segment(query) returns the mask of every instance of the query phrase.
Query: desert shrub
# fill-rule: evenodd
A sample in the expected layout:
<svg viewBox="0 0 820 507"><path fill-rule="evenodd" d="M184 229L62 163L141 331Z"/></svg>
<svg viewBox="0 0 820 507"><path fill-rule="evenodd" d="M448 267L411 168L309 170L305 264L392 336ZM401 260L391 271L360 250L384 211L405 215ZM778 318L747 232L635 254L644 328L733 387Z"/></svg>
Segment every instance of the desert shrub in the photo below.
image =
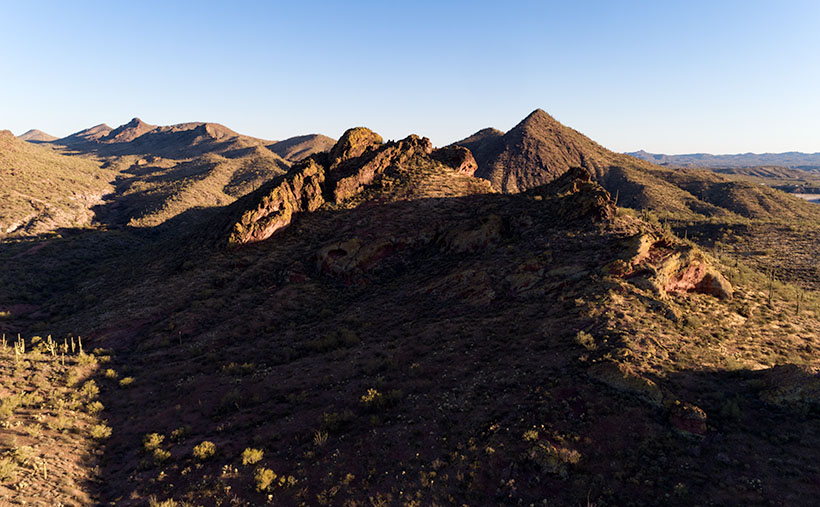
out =
<svg viewBox="0 0 820 507"><path fill-rule="evenodd" d="M23 404L23 396L20 394L13 394L3 398L0 402L0 418L7 418L11 416L17 408Z"/></svg>
<svg viewBox="0 0 820 507"><path fill-rule="evenodd" d="M259 449L251 448L246 448L243 452L241 457L243 465L250 465L255 464L260 461L263 457L263 451Z"/></svg>
<svg viewBox="0 0 820 507"><path fill-rule="evenodd" d="M321 337L309 343L310 348L317 352L325 352L342 348L357 346L361 341L354 331L346 328L340 328Z"/></svg>
<svg viewBox="0 0 820 507"><path fill-rule="evenodd" d="M159 448L153 450L153 459L156 464L160 464L170 459L171 455L169 451Z"/></svg>
<svg viewBox="0 0 820 507"><path fill-rule="evenodd" d="M113 369L109 368L104 371L104 372L103 376L108 379L115 379L119 378L117 372Z"/></svg>
<svg viewBox="0 0 820 507"><path fill-rule="evenodd" d="M273 470L261 467L256 470L254 477L255 482L257 491L261 492L269 490L272 486L277 477Z"/></svg>
<svg viewBox="0 0 820 507"><path fill-rule="evenodd" d="M206 460L210 458L215 454L216 450L216 445L209 441L204 441L197 445L193 449L193 455L196 459L201 460Z"/></svg>
<svg viewBox="0 0 820 507"><path fill-rule="evenodd" d="M247 363L239 364L235 362L230 363L222 366L221 371L222 373L235 376L244 375L248 375L253 373L256 367L254 363Z"/></svg>
<svg viewBox="0 0 820 507"><path fill-rule="evenodd" d="M81 396L89 400L93 399L97 397L99 393L99 389L94 380L90 380L85 382L81 388L80 391Z"/></svg>
<svg viewBox="0 0 820 507"><path fill-rule="evenodd" d="M369 388L365 394L360 398L360 402L367 408L372 410L381 409L395 404L403 395L402 390L392 390L385 394L380 392L374 388Z"/></svg>
<svg viewBox="0 0 820 507"><path fill-rule="evenodd" d="M0 483L4 483L12 481L16 479L16 475L17 465L11 458L0 458Z"/></svg>
<svg viewBox="0 0 820 507"><path fill-rule="evenodd" d="M597 349L594 338L588 333L584 331L579 331L575 337L575 342L590 351Z"/></svg>
<svg viewBox="0 0 820 507"><path fill-rule="evenodd" d="M120 378L119 385L122 387L128 387L132 385L134 381L134 377L125 377L121 379Z"/></svg>
<svg viewBox="0 0 820 507"><path fill-rule="evenodd" d="M147 451L151 452L159 448L162 444L164 440L164 435L156 433L149 433L144 436L142 441L143 443L143 448Z"/></svg>
<svg viewBox="0 0 820 507"><path fill-rule="evenodd" d="M325 431L318 430L315 431L313 440L315 445L318 447L323 447L326 443L328 439L328 433Z"/></svg>
<svg viewBox="0 0 820 507"><path fill-rule="evenodd" d="M172 499L168 499L160 501L155 496L151 496L148 503L149 507L177 507L184 504L180 504Z"/></svg>
<svg viewBox="0 0 820 507"><path fill-rule="evenodd" d="M171 441L177 442L185 438L189 434L191 429L190 426L185 425L175 429L171 432L170 437Z"/></svg>
<svg viewBox="0 0 820 507"><path fill-rule="evenodd" d="M100 412L104 409L104 405L99 401L95 401L88 403L86 406L88 413L94 415L94 414L98 414Z"/></svg>
<svg viewBox="0 0 820 507"><path fill-rule="evenodd" d="M112 433L112 429L105 424L96 424L91 427L90 431L90 435L93 439L98 440L104 440L110 437Z"/></svg>
<svg viewBox="0 0 820 507"><path fill-rule="evenodd" d="M328 431L333 432L349 424L354 418L354 413L349 409L345 409L341 414L336 412L322 414L321 426Z"/></svg>

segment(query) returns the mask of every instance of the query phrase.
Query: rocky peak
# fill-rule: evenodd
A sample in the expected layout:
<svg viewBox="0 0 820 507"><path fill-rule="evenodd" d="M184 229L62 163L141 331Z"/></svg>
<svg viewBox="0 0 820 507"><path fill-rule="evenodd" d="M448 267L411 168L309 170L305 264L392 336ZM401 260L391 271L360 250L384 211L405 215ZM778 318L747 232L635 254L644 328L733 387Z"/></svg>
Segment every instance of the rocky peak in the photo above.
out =
<svg viewBox="0 0 820 507"><path fill-rule="evenodd" d="M100 139L103 142L111 143L118 142L129 142L154 129L155 126L147 124L138 118L135 117L127 123L115 129L110 131L107 135Z"/></svg>
<svg viewBox="0 0 820 507"><path fill-rule="evenodd" d="M356 127L347 130L333 147L330 151L330 168L333 169L346 160L360 156L369 150L374 149L383 144L383 140L381 136L367 128L363 127Z"/></svg>

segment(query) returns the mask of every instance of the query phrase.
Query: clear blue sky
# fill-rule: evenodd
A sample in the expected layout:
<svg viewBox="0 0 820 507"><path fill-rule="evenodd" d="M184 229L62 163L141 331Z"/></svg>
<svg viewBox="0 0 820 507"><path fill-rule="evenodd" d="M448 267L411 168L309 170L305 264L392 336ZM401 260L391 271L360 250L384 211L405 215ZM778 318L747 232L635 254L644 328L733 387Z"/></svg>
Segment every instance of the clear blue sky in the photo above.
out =
<svg viewBox="0 0 820 507"><path fill-rule="evenodd" d="M77 1L45 2L0 0L0 126L19 134L33 127L60 136L103 122L115 127L137 116L152 124L168 124L189 121L215 121L246 134L274 140L317 131L337 138L348 126L365 125L391 139L418 132L442 146L490 125L506 131L537 106L613 150L682 153L701 151L717 153L820 150L820 1L537 1L295 2Z"/></svg>

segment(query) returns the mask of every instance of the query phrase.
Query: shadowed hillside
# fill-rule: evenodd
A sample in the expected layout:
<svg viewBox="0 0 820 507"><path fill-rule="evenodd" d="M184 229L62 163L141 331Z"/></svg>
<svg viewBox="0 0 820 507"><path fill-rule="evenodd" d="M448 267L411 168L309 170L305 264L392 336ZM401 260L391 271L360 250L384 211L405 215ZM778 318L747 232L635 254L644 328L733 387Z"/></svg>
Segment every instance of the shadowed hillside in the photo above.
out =
<svg viewBox="0 0 820 507"><path fill-rule="evenodd" d="M285 172L260 178L254 170L280 158L263 147L178 160L140 154L105 159L121 180L105 210L118 220L142 220L145 227L64 233L61 239L32 238L0 244L0 263L15 260L13 272L0 272L0 330L22 334L26 349L3 347L3 442L0 498L10 501L143 505L338 505L541 504L545 498L557 505L812 504L817 497L820 393L816 352L820 346L820 296L752 268L745 256L714 246L732 224L776 224L753 216L766 212L798 227L801 209L768 209L769 200L746 201L750 194L779 199L696 171L670 171L616 156L537 114L512 137L488 130L473 137L475 151L456 146L434 149L428 139L414 135L392 143L362 126L347 131L329 151L311 154ZM509 160L537 160L556 171L548 181L503 194L478 175L486 155L516 137L522 143L497 151ZM157 203L174 203L174 196L210 202L206 210L184 205L165 216L139 204L155 197ZM615 206L617 200L646 204L642 212ZM538 168L530 164L511 174L524 176ZM544 139L569 144L547 148ZM84 350L72 347L80 334Z"/></svg>

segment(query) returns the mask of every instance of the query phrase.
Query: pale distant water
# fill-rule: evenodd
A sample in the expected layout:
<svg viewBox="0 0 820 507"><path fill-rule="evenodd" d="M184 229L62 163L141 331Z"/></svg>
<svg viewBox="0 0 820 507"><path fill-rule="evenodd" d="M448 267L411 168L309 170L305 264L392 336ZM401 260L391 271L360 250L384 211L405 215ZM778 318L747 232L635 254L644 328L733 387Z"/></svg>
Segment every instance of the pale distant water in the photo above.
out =
<svg viewBox="0 0 820 507"><path fill-rule="evenodd" d="M807 201L820 204L820 194L811 194L793 193L791 195L807 200Z"/></svg>

